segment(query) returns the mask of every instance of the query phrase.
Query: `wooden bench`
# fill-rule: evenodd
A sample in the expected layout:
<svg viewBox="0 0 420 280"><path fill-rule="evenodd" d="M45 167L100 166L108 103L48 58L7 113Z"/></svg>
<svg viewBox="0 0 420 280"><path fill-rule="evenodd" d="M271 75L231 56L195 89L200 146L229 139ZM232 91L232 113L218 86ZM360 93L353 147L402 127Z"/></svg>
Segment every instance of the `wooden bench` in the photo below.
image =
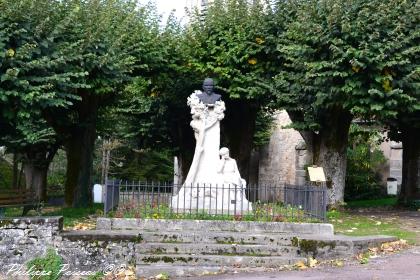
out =
<svg viewBox="0 0 420 280"><path fill-rule="evenodd" d="M11 207L24 207L22 215L25 215L29 210L34 209L39 209L40 204L33 190L25 189L0 189L0 217L4 216L4 208Z"/></svg>

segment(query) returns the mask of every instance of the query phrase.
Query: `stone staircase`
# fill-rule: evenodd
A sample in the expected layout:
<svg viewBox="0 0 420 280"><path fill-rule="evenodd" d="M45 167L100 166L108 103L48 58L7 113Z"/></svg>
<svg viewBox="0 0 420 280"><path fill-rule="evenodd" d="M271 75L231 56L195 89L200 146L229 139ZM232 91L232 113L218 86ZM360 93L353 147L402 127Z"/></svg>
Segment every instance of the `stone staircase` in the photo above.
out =
<svg viewBox="0 0 420 280"><path fill-rule="evenodd" d="M136 267L138 276L152 276L164 272L177 276L198 275L214 272L227 271L234 269L262 267L277 268L287 265L292 265L300 261L306 261L305 257L299 256L299 248L293 245L293 237L289 235L268 233L255 234L251 232L217 232L170 231L156 233L150 232L142 233L143 243L136 244Z"/></svg>
<svg viewBox="0 0 420 280"><path fill-rule="evenodd" d="M130 247L134 250L131 264L135 263L137 276L142 277L154 276L161 273L165 273L177 277L195 276L243 269L276 268L293 265L299 262L306 262L308 257L323 258L344 258L382 243L395 240L395 238L386 236L362 237L334 236L332 224L317 224L266 222L216 221L120 219L112 219L100 218L97 222L97 230L89 231L75 231L64 233L63 237L74 241L81 240L89 241L98 240L118 242L124 240L131 243Z"/></svg>

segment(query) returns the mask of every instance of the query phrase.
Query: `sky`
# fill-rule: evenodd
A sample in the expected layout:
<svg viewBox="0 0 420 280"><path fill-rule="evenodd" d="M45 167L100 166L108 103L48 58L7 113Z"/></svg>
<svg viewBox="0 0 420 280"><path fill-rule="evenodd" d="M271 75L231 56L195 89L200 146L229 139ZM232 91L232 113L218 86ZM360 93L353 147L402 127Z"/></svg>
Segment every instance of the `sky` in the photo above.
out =
<svg viewBox="0 0 420 280"><path fill-rule="evenodd" d="M181 18L185 15L184 7L185 7L187 1L185 0L151 0L157 3L156 4L159 14L163 15L164 22L165 22L167 17L174 8L175 10L175 16L180 19ZM149 1L145 0L140 1L143 3L147 3Z"/></svg>

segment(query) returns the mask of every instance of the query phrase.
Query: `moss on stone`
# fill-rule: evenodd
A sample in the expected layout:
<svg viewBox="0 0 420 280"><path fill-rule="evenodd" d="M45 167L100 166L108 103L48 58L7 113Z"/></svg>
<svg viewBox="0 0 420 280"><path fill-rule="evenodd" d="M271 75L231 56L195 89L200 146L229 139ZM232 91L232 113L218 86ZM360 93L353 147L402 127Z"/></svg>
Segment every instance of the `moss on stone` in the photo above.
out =
<svg viewBox="0 0 420 280"><path fill-rule="evenodd" d="M315 257L319 248L322 248L329 247L333 250L336 246L336 245L335 241L326 242L324 241L309 240L305 239L300 239L302 240L297 240L298 244L298 246L303 252L307 254L311 254ZM292 243L294 242L293 240Z"/></svg>
<svg viewBox="0 0 420 280"><path fill-rule="evenodd" d="M0 227L5 227L11 224L13 224L13 222L9 220L5 219L1 220L0 221Z"/></svg>
<svg viewBox="0 0 420 280"><path fill-rule="evenodd" d="M141 243L144 239L142 235L140 234L135 238L134 242L137 243Z"/></svg>
<svg viewBox="0 0 420 280"><path fill-rule="evenodd" d="M160 248L155 248L154 251L154 253L158 254L162 254L166 252L166 249L165 248L159 247Z"/></svg>
<svg viewBox="0 0 420 280"><path fill-rule="evenodd" d="M147 257L142 259L144 262L149 263L156 263L160 261L162 261L166 263L173 263L176 261L180 261L186 263L187 263L193 260L193 258L189 257L190 258L178 257L173 257L164 256L160 257Z"/></svg>
<svg viewBox="0 0 420 280"><path fill-rule="evenodd" d="M297 237L293 237L291 241L292 242L292 246L297 247L299 246L299 239Z"/></svg>

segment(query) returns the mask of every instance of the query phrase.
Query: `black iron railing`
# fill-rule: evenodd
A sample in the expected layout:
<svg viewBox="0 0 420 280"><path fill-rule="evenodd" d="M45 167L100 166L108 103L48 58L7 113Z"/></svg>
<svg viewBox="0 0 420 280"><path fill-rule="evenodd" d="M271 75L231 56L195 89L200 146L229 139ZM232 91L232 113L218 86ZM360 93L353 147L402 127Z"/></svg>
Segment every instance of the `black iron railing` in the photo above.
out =
<svg viewBox="0 0 420 280"><path fill-rule="evenodd" d="M110 215L116 217L157 218L168 219L183 219L187 218L198 219L223 219L267 221L291 221L326 220L327 190L323 187L309 185L305 186L285 185L251 185L244 187L237 185L199 184L187 186L168 183L148 182L132 182L117 180L107 181L106 188L104 210L105 215Z"/></svg>

